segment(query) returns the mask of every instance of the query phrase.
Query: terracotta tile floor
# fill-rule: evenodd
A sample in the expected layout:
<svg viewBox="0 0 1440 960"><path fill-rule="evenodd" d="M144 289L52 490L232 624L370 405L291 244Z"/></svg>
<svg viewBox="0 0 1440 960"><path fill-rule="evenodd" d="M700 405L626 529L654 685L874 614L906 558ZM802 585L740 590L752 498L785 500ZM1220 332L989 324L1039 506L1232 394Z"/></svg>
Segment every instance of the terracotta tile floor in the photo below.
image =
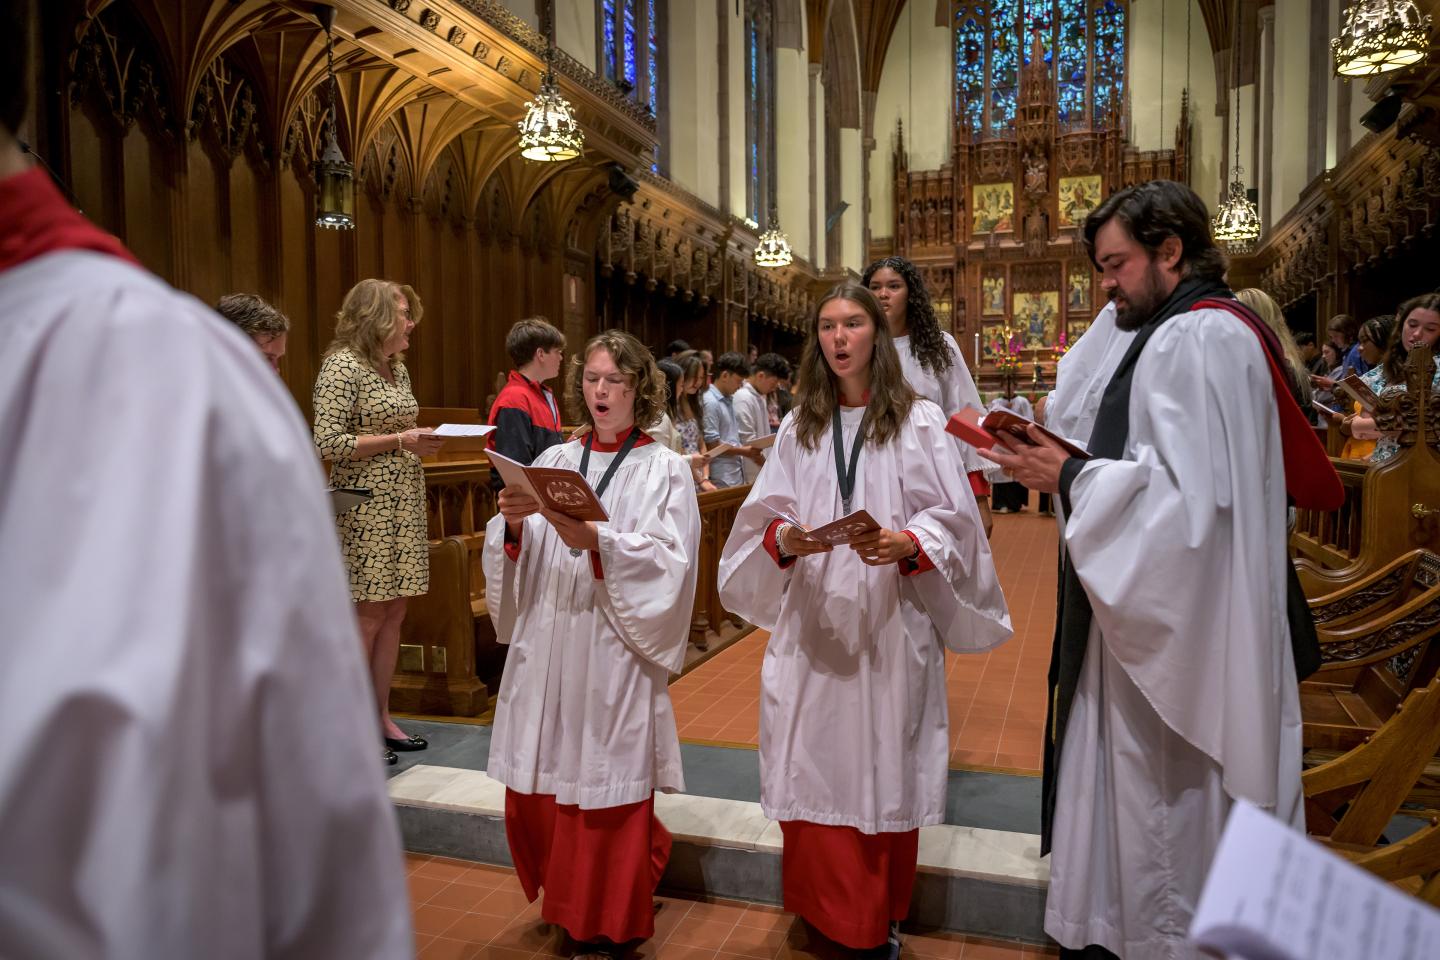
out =
<svg viewBox="0 0 1440 960"><path fill-rule="evenodd" d="M1030 507L1024 513L998 516L991 546L1016 633L1012 641L980 656L946 654L952 765L1038 774L1046 706L1046 681L1055 615L1057 530L1054 519L1036 515L1033 494ZM758 630L675 682L670 688L681 739L752 747L758 744L759 675L767 634Z"/></svg>
<svg viewBox="0 0 1440 960"><path fill-rule="evenodd" d="M539 903L528 905L513 872L504 868L407 853L409 882L419 960L519 960L565 956L560 932L539 922ZM636 960L769 960L781 958L828 960L838 953L810 944L803 925L776 907L732 901L707 902L661 897L664 905L656 916L656 937L637 948ZM1056 956L1056 952L1032 946L940 933L906 936L902 956L910 960L1013 960Z"/></svg>

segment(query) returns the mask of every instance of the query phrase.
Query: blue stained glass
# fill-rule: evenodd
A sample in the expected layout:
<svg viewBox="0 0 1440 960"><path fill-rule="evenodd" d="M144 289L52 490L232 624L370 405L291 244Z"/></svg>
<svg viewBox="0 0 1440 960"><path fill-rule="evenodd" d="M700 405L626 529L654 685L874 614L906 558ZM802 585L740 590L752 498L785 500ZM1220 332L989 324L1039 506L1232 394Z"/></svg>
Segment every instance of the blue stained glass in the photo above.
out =
<svg viewBox="0 0 1440 960"><path fill-rule="evenodd" d="M760 172L760 141L763 130L761 115L762 86L760 81L761 39L758 24L752 19L749 25L748 59L749 63L749 109L748 125L749 169L750 188L749 193L749 217L758 223L762 191Z"/></svg>
<svg viewBox="0 0 1440 960"><path fill-rule="evenodd" d="M1087 25L1088 17L1085 0L1059 0L1058 60L1056 69L1058 90L1057 105L1057 118L1062 128L1078 126L1084 122L1086 113L1085 107L1087 54Z"/></svg>
<svg viewBox="0 0 1440 960"><path fill-rule="evenodd" d="M659 66L658 13L656 0L647 0L647 37L648 57L647 62L648 104L652 113L658 115Z"/></svg>
<svg viewBox="0 0 1440 960"><path fill-rule="evenodd" d="M985 7L982 3L967 6L963 5L956 10L957 21L955 36L957 116L962 117L964 125L973 138L980 136L985 96L985 50L986 46Z"/></svg>
<svg viewBox="0 0 1440 960"><path fill-rule="evenodd" d="M990 137L999 137L1013 130L1017 98L1019 57L1017 46L1019 0L994 0L990 19L991 31L989 82L991 87L987 130Z"/></svg>
<svg viewBox="0 0 1440 960"><path fill-rule="evenodd" d="M603 44L605 78L613 82L617 77L616 65L615 6L614 0L602 0Z"/></svg>
<svg viewBox="0 0 1440 960"><path fill-rule="evenodd" d="M637 83L636 54L636 29L635 0L623 0L624 4L623 13L623 42L624 78L634 89Z"/></svg>
<svg viewBox="0 0 1440 960"><path fill-rule="evenodd" d="M1124 9L1114 0L1107 0L1094 8L1094 52L1095 74L1094 106L1097 119L1109 117L1112 112L1118 112L1124 93L1125 18Z"/></svg>
<svg viewBox="0 0 1440 960"><path fill-rule="evenodd" d="M1037 30L1041 35L1042 50L1044 62L1053 63L1054 35L1054 0L1025 0L1025 5L1021 36L1022 56L1027 66L1031 61L1033 35Z"/></svg>

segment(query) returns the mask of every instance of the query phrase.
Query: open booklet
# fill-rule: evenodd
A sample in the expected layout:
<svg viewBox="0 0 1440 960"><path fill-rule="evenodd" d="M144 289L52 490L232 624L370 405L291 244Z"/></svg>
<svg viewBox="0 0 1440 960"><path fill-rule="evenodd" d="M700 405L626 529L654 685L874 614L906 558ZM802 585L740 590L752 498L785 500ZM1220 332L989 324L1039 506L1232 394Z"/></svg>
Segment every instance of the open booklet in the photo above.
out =
<svg viewBox="0 0 1440 960"><path fill-rule="evenodd" d="M753 449L763 450L772 446L775 441L775 434L739 444L731 444L727 442L721 442L707 449L705 456L709 459L728 454L739 447L747 446Z"/></svg>
<svg viewBox="0 0 1440 960"><path fill-rule="evenodd" d="M577 471L565 468L527 466L491 450L488 454L492 467L498 470L506 486L524 491L536 499L545 509L584 521L607 521L609 517L598 497L583 476Z"/></svg>
<svg viewBox="0 0 1440 960"><path fill-rule="evenodd" d="M1234 803L1188 933L1192 943L1236 960L1409 960L1440 957L1440 911L1349 862L1244 801Z"/></svg>
<svg viewBox="0 0 1440 960"><path fill-rule="evenodd" d="M849 544L881 528L878 523L866 510L860 510L810 530L792 517L783 515L781 518L803 532L807 539L835 546Z"/></svg>
<svg viewBox="0 0 1440 960"><path fill-rule="evenodd" d="M1374 391L1357 375L1351 374L1335 382L1335 389L1359 404L1362 410L1368 414L1374 412L1378 398Z"/></svg>
<svg viewBox="0 0 1440 960"><path fill-rule="evenodd" d="M950 417L945 430L979 449L990 449L998 441L1012 448L1018 445L1034 446L1027 433L1029 427L1034 426L1046 437L1058 444L1073 457L1081 459L1091 459L1091 455L1080 447L1031 420L1005 410L995 410L985 415L973 407L966 407Z"/></svg>
<svg viewBox="0 0 1440 960"><path fill-rule="evenodd" d="M432 432L434 436L451 438L468 437L484 437L495 430L495 426L480 424L463 424L443 423L436 427Z"/></svg>

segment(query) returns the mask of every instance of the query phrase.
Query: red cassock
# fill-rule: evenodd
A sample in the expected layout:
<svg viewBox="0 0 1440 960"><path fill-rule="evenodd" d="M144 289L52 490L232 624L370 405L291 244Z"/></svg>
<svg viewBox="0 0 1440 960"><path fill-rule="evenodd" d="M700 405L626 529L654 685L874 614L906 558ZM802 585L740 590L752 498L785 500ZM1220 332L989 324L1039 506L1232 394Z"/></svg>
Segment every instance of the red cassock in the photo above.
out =
<svg viewBox="0 0 1440 960"><path fill-rule="evenodd" d="M799 820L780 822L785 845L782 864L784 907L812 924L828 938L853 949L865 949L886 943L890 922L903 920L908 913L915 879L918 851L918 829L896 833L865 834L849 826L827 826Z"/></svg>

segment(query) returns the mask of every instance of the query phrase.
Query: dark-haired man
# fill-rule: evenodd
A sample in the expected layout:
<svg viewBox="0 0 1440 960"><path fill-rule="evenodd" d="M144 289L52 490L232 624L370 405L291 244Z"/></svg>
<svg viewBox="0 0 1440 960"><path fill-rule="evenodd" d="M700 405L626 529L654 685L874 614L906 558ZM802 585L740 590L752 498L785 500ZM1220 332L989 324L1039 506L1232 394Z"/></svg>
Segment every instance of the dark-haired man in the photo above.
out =
<svg viewBox="0 0 1440 960"><path fill-rule="evenodd" d="M1303 505L1329 503L1344 495L1312 430L1290 394L1278 339L1235 301L1223 278L1226 262L1210 236L1208 211L1188 186L1156 180L1115 194L1085 221L1085 240L1115 305L1117 328L1136 332L1105 389L1088 446L1092 459L1074 458L1033 430L1031 444L987 454L1028 487L1060 493L1067 517L1061 607L1051 667L1041 849L1052 853L1045 930L1063 946L1062 956L1140 959L1194 957L1185 937L1230 805L1243 798L1302 830L1298 674L1313 667L1313 623L1286 620L1293 577L1286 550L1286 493Z"/></svg>
<svg viewBox="0 0 1440 960"><path fill-rule="evenodd" d="M736 486L746 482L741 465L742 457L758 465L764 462L762 452L743 444L739 432L734 396L749 375L750 369L743 356L736 352L725 352L714 361L714 381L702 396L703 414L703 431L707 447L713 447L723 442L729 444L735 450L713 457L710 466L710 480L718 487Z"/></svg>
<svg viewBox="0 0 1440 960"><path fill-rule="evenodd" d="M285 315L257 295L249 294L230 294L221 298L216 305L216 312L249 336L275 371L280 372L280 363L286 352L290 321Z"/></svg>
<svg viewBox="0 0 1440 960"><path fill-rule="evenodd" d="M565 338L561 331L542 317L531 317L515 322L507 333L506 348L513 367L490 409L488 422L497 428L491 436L490 448L510 459L528 465L543 451L563 440L561 417L555 395L544 383L559 376L562 363ZM491 484L497 491L505 487L498 471L491 471Z"/></svg>
<svg viewBox="0 0 1440 960"><path fill-rule="evenodd" d="M774 353L768 353L758 356L753 365L753 371L732 398L740 441L746 445L774 434L768 404L769 398L783 380L790 377L790 365L784 357ZM758 457L745 459L741 464L745 482L753 484L763 462L763 449Z"/></svg>
<svg viewBox="0 0 1440 960"><path fill-rule="evenodd" d="M7 711L7 745L0 756L0 950L10 957L195 957L210 954L281 958L413 956L400 840L374 752L377 732L331 511L309 432L288 392L247 341L203 305L144 271L120 242L73 211L44 171L30 167L17 139L26 103L33 4L0 0L0 343L0 416L7 449L0 466L1 700Z"/></svg>

